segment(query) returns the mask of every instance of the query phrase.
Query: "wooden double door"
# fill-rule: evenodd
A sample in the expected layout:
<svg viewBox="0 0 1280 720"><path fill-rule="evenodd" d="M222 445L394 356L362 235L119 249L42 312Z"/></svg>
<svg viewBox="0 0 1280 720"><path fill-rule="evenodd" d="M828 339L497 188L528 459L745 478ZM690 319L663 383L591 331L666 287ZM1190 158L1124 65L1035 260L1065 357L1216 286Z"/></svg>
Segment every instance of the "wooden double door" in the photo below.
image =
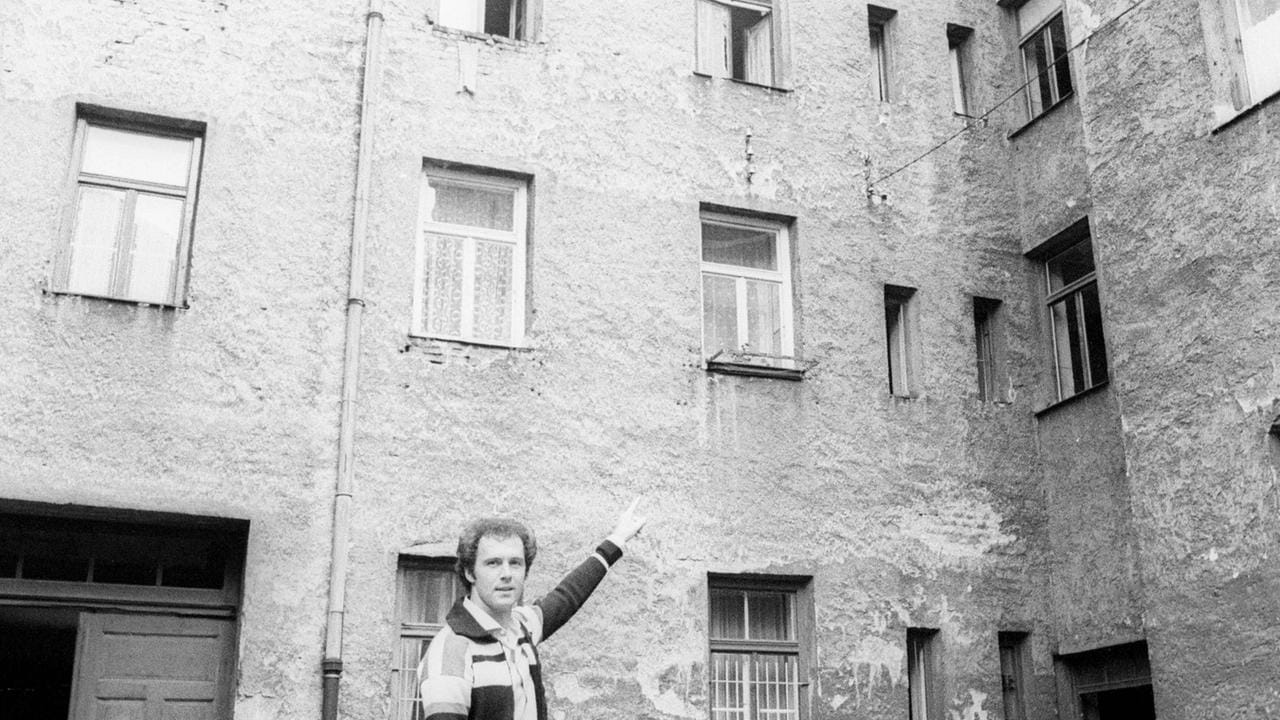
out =
<svg viewBox="0 0 1280 720"><path fill-rule="evenodd" d="M75 663L68 720L219 720L230 717L230 697L233 681L235 623L230 619L140 613L136 614L85 611L80 614Z"/></svg>

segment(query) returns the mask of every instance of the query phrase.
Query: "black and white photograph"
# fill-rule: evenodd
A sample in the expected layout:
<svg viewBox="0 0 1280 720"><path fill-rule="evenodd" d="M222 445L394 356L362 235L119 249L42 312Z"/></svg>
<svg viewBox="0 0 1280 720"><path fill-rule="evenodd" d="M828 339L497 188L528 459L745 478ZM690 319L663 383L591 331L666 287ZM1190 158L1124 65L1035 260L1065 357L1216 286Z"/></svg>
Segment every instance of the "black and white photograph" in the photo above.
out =
<svg viewBox="0 0 1280 720"><path fill-rule="evenodd" d="M1280 720L1280 0L0 0L0 720Z"/></svg>

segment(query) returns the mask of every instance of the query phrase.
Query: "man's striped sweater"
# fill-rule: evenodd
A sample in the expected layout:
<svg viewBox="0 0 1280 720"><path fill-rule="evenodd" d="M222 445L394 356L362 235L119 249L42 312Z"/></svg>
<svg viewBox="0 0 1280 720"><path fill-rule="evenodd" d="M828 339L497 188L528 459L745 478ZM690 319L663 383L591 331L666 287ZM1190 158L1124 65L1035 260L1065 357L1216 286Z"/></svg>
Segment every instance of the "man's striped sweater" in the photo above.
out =
<svg viewBox="0 0 1280 720"><path fill-rule="evenodd" d="M499 628L493 620L467 599L458 601L447 615L445 628L431 642L418 668L418 673L425 720L547 720L547 709L536 647L566 623L585 602L606 574L609 567L622 556L621 548L605 539L593 554L563 578L551 592L531 605L518 606L512 610L521 627L520 637L510 646L504 645L495 633ZM515 683L521 684L526 702L517 703ZM517 705L525 708L524 716L517 715Z"/></svg>

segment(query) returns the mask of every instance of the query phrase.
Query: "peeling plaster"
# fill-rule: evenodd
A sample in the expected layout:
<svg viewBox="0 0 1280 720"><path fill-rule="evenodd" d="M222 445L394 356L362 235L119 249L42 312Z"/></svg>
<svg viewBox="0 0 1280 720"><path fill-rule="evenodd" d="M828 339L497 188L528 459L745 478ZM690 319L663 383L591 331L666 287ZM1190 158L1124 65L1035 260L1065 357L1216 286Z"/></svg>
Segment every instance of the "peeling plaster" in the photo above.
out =
<svg viewBox="0 0 1280 720"><path fill-rule="evenodd" d="M640 685L642 695L661 712L678 717L698 718L704 715L704 710L688 701L691 679L695 675L694 668L703 660L703 651L700 645L695 649L687 649L681 657L664 650L650 657L642 657L639 662L634 680ZM661 679L669 675L672 669L676 669L677 675L681 678L684 695L678 694L673 686L663 689Z"/></svg>
<svg viewBox="0 0 1280 720"><path fill-rule="evenodd" d="M989 713L982 707L989 694L973 689L968 689L969 698L967 704L962 701L962 707L958 709L948 709L949 720L989 720Z"/></svg>
<svg viewBox="0 0 1280 720"><path fill-rule="evenodd" d="M576 675L569 674L567 675L555 675L553 680L549 679L547 684L553 689L557 697L577 705L600 695L600 691L583 685Z"/></svg>
<svg viewBox="0 0 1280 720"><path fill-rule="evenodd" d="M891 685L900 684L905 666L905 646L899 642L887 640L878 636L869 636L862 639L859 643L844 659L841 665L849 668L849 674L855 684L855 691L861 689L869 696L876 686L878 677L883 673L887 673ZM862 675L863 667L867 670L865 683L859 687L859 679Z"/></svg>

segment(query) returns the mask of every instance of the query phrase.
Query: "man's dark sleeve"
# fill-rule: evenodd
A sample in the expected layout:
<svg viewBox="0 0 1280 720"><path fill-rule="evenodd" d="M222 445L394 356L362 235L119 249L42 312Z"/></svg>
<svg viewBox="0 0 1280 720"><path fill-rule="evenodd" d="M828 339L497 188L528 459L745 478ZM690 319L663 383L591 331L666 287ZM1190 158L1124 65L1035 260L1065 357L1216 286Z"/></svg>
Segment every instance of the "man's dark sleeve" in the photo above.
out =
<svg viewBox="0 0 1280 720"><path fill-rule="evenodd" d="M586 601L607 573L607 568L616 562L622 555L622 550L609 540L605 540L596 549L594 553L564 577L554 589L533 604L541 609L542 619L542 640L547 639L570 619Z"/></svg>

